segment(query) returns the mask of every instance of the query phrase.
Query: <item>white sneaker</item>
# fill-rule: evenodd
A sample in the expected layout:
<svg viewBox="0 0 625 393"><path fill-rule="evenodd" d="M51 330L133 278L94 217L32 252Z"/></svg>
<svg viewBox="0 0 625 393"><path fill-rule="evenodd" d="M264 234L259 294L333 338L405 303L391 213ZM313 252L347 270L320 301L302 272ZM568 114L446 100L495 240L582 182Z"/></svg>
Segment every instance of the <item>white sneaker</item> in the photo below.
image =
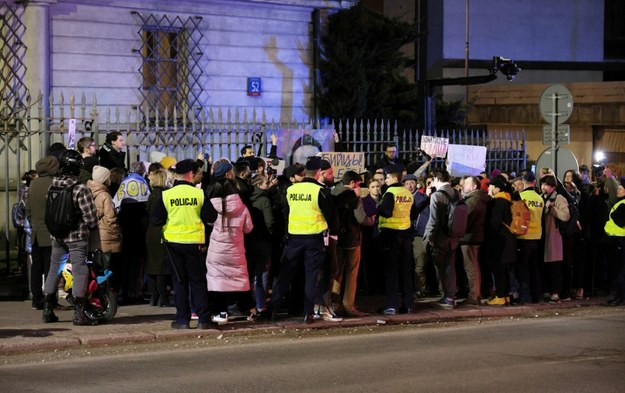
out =
<svg viewBox="0 0 625 393"><path fill-rule="evenodd" d="M339 317L335 314L333 309L329 307L322 306L320 310L320 314L321 318L325 321L336 322L340 322L344 319L340 317Z"/></svg>
<svg viewBox="0 0 625 393"><path fill-rule="evenodd" d="M313 318L314 320L318 320L321 319L321 310L325 307L318 305L314 305Z"/></svg>
<svg viewBox="0 0 625 393"><path fill-rule="evenodd" d="M221 312L218 314L214 315L211 317L211 321L218 324L219 325L223 325L228 323L228 314L225 312Z"/></svg>

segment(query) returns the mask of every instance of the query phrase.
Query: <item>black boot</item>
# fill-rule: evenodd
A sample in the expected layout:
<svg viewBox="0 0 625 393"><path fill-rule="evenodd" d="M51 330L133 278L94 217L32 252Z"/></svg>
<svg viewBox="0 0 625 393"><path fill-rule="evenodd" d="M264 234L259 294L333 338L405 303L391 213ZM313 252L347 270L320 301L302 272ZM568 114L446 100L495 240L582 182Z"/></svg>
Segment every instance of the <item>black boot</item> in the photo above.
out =
<svg viewBox="0 0 625 393"><path fill-rule="evenodd" d="M54 307L57 301L55 293L50 295L46 295L44 299L42 319L43 323L51 323L56 322L60 319L54 314Z"/></svg>
<svg viewBox="0 0 625 393"><path fill-rule="evenodd" d="M87 300L85 297L74 297L74 312L73 325L78 325L82 326L87 325L92 325L92 323L85 314L85 307Z"/></svg>

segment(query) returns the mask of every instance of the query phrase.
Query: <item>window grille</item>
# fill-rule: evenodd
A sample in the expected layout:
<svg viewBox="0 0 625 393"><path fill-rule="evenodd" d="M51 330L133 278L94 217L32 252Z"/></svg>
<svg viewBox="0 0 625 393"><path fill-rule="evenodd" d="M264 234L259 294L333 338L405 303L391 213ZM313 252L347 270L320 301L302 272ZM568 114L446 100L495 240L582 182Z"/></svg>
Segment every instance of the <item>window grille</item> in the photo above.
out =
<svg viewBox="0 0 625 393"><path fill-rule="evenodd" d="M12 8L5 2L0 4L0 117L3 122L7 121L10 127L20 128L17 112L25 108L28 100L30 99L28 90L25 83L26 67L24 63L25 54L27 49L21 39L24 35L25 31L25 27L20 17L17 13L18 8Z"/></svg>
<svg viewBox="0 0 625 393"><path fill-rule="evenodd" d="M143 15L137 12L133 12L141 21L142 26L139 31L142 45L136 52L142 56L142 64L140 70L142 81L139 89L142 101L140 106L144 112L148 114L150 124L155 124L156 120L182 118L183 114L190 115L189 111L195 108L201 107L200 97L202 90L200 79L203 73L200 63L203 54L200 47L200 42L203 37L200 29L201 17L191 17L184 19L179 17L171 18L167 16Z"/></svg>

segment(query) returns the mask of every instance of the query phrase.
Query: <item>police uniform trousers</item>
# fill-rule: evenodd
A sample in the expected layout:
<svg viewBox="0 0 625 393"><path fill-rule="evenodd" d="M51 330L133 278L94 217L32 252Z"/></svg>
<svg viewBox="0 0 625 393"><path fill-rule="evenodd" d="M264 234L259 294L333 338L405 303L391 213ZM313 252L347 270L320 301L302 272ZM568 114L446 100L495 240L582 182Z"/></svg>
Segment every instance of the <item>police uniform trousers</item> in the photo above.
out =
<svg viewBox="0 0 625 393"><path fill-rule="evenodd" d="M272 299L272 305L275 311L281 305L282 297L287 293L295 272L299 264L304 263L305 279L305 288L304 311L306 315L313 314L314 302L318 292L318 278L320 269L324 261L325 253L323 234L316 235L290 235L290 239L284 251L280 273L274 287Z"/></svg>
<svg viewBox="0 0 625 393"><path fill-rule="evenodd" d="M386 306L388 308L398 309L398 297L401 289L404 308L412 308L414 300L414 286L413 271L411 255L411 235L410 230L399 230L382 228L380 232L380 240L385 258L384 265L386 292L387 297Z"/></svg>
<svg viewBox="0 0 625 393"><path fill-rule="evenodd" d="M201 255L198 244L165 243L171 257L170 261L171 263L170 268L175 295L176 315L176 322L180 324L188 324L191 318L191 301L197 314L199 323L208 323L210 319L210 312L208 304L208 296L206 276L206 265L204 260Z"/></svg>

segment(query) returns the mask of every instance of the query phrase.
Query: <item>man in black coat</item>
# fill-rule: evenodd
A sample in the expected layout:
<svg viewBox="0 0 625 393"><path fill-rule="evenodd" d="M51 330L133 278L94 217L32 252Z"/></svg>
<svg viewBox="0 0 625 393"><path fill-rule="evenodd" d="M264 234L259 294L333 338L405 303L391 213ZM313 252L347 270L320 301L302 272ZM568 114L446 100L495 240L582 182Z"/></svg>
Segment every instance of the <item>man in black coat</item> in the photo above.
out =
<svg viewBox="0 0 625 393"><path fill-rule="evenodd" d="M107 134L105 143L99 151L100 165L109 169L116 168L126 169L125 158L126 153L122 150L126 147L126 141L120 132L116 131L112 131Z"/></svg>

